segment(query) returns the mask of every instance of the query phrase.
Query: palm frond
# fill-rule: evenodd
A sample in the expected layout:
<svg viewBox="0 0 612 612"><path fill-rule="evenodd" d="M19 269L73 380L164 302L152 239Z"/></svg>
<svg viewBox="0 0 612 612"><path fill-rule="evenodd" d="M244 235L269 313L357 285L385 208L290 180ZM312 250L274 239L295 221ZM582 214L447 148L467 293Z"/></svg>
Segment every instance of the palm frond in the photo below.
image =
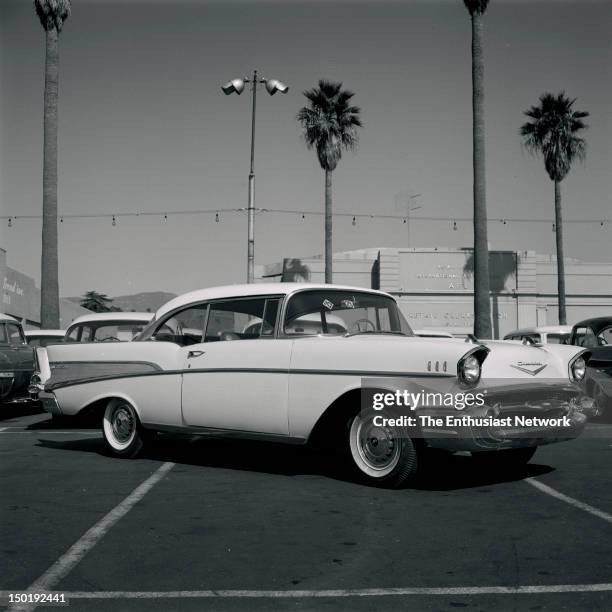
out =
<svg viewBox="0 0 612 612"><path fill-rule="evenodd" d="M304 95L310 104L300 109L296 117L302 128L304 137L307 147L316 150L319 163L323 169L333 171L341 158L343 150L354 150L358 143L358 133L357 129L363 125L359 116L361 112L360 108L348 104L355 94L351 91L342 89L342 83L320 79L317 87L304 91Z"/></svg>
<svg viewBox="0 0 612 612"><path fill-rule="evenodd" d="M582 119L589 116L588 111L574 111L573 106L577 99L569 99L563 91L558 94L544 93L539 98L540 105L529 107L524 113L531 121L521 125L520 134L523 138L523 143L527 150L536 155L542 155L546 170L552 180L561 181L566 176L575 160L584 160L586 153L586 141L577 134L589 126Z"/></svg>
<svg viewBox="0 0 612 612"><path fill-rule="evenodd" d="M61 32L64 22L69 18L71 11L71 4L70 0L34 0L35 9L42 26L46 31L55 29L57 32Z"/></svg>
<svg viewBox="0 0 612 612"><path fill-rule="evenodd" d="M485 13L489 2L489 0L464 0L464 3L470 14L470 15L479 14L481 15Z"/></svg>

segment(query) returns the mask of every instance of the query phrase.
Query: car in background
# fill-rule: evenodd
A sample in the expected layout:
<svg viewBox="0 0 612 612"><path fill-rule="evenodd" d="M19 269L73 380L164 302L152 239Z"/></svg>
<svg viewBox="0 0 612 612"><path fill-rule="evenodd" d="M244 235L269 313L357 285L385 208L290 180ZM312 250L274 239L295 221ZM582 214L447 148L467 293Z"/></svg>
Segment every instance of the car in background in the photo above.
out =
<svg viewBox="0 0 612 612"><path fill-rule="evenodd" d="M508 340L522 341L529 340L535 344L568 344L572 328L570 325L559 325L555 326L542 326L517 329L505 335L503 339Z"/></svg>
<svg viewBox="0 0 612 612"><path fill-rule="evenodd" d="M93 313L79 317L72 322L66 331L64 339L65 343L80 343L130 341L143 330L153 318L153 313L145 312L106 312L104 313Z"/></svg>
<svg viewBox="0 0 612 612"><path fill-rule="evenodd" d="M26 330L24 333L28 345L36 347L42 347L54 344L63 343L66 331L57 329L37 329L33 330Z"/></svg>
<svg viewBox="0 0 612 612"><path fill-rule="evenodd" d="M433 338L454 338L453 334L449 332L433 329L417 329L413 330L415 335L420 337Z"/></svg>
<svg viewBox="0 0 612 612"><path fill-rule="evenodd" d="M587 319L575 324L572 329L569 344L588 349L590 355L587 366L587 370L584 383L587 394L593 399L598 416L609 419L612 415L612 316Z"/></svg>
<svg viewBox="0 0 612 612"><path fill-rule="evenodd" d="M27 344L22 327L19 321L9 315L0 313L0 404L4 405L14 403L31 401L28 389L31 377L35 370L35 350Z"/></svg>
<svg viewBox="0 0 612 612"><path fill-rule="evenodd" d="M118 457L133 457L160 432L264 439L296 444L325 442L336 451L343 450L354 471L369 484L396 487L413 478L426 458L421 451L426 446L451 451L471 451L476 461L488 466L521 465L529 461L539 445L573 439L580 434L588 420L582 405L583 390L579 384L585 374L584 349L566 346L537 347L501 342L415 337L391 294L354 287L300 283L272 283L213 287L179 296L158 309L154 319L133 342L66 344L37 349L39 370L32 378L32 387L49 413L69 417L89 413L98 417L108 450ZM415 395L428 393L431 403L409 406L434 421L411 426L394 411L370 402L401 389ZM544 417L554 425L511 423L513 414L525 419ZM466 414L466 424L439 426L438 419ZM477 404L460 398L480 396ZM480 426L469 421L485 419Z"/></svg>

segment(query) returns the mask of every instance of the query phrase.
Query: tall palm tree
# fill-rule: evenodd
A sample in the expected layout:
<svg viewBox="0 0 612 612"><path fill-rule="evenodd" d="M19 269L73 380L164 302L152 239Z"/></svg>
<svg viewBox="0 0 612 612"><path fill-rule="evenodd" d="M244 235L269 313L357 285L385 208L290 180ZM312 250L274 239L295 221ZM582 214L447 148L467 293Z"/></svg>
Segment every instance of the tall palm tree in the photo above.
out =
<svg viewBox="0 0 612 612"><path fill-rule="evenodd" d="M587 111L573 111L574 99L567 98L563 91L556 96L548 92L540 96L539 105L530 107L524 114L532 120L521 126L520 132L527 150L536 155L541 154L544 160L545 168L550 178L554 183L556 244L559 324L566 324L566 307L561 189L561 182L569 172L572 164L576 159L583 160L586 152L586 141L577 134L588 127L582 120L590 115Z"/></svg>
<svg viewBox="0 0 612 612"><path fill-rule="evenodd" d="M484 69L483 46L483 16L490 0L463 0L471 16L472 34L472 100L473 122L473 204L474 250L474 334L480 338L491 338L491 308L490 303L486 195L484 103Z"/></svg>
<svg viewBox="0 0 612 612"><path fill-rule="evenodd" d="M356 147L358 140L357 128L363 125L359 117L360 109L350 103L355 93L348 90L342 90L342 82L333 82L322 79L318 82L318 87L305 91L304 94L310 105L300 109L296 118L302 127L307 146L315 149L321 167L325 173L325 283L332 283L332 174L341 158L343 150L352 150Z"/></svg>
<svg viewBox="0 0 612 612"><path fill-rule="evenodd" d="M60 320L59 313L58 251L57 202L57 147L58 113L59 35L64 23L70 14L70 0L34 0L35 9L46 35L45 81L44 100L44 148L43 171L43 212L42 235L41 276L41 309L40 320L42 328L58 328Z"/></svg>

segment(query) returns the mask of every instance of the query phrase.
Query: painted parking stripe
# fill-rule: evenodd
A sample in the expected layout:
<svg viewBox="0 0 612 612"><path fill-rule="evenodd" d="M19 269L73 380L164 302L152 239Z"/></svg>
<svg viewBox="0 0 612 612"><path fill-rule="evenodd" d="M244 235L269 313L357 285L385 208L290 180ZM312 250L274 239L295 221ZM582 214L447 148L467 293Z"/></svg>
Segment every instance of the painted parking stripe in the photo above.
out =
<svg viewBox="0 0 612 612"><path fill-rule="evenodd" d="M107 532L137 504L176 464L167 461L159 467L153 474L132 491L129 495L92 527L62 556L41 576L26 590L29 592L40 592L49 591L63 579L104 536ZM12 606L8 610L19 610L23 612L32 610L36 608L36 603L25 603Z"/></svg>
<svg viewBox="0 0 612 612"><path fill-rule="evenodd" d="M209 590L149 591L45 591L64 594L67 599L100 600L137 599L143 600L160 599L213 599L232 598L255 599L343 598L360 597L419 596L460 596L541 594L603 592L612 592L612 583L596 583L594 584L574 584L546 585L463 587L425 587L346 589L302 590ZM2 591L2 597L8 597L10 591Z"/></svg>
<svg viewBox="0 0 612 612"><path fill-rule="evenodd" d="M551 496L590 514L610 523L612 523L612 515L571 497L568 496L545 484L533 478L528 478L524 480L539 490Z"/></svg>
<svg viewBox="0 0 612 612"><path fill-rule="evenodd" d="M59 434L68 434L91 435L102 436L102 433L99 431L83 430L20 430L22 429L10 430L6 428L0 430L0 434L8 435L15 434L34 434L38 435Z"/></svg>

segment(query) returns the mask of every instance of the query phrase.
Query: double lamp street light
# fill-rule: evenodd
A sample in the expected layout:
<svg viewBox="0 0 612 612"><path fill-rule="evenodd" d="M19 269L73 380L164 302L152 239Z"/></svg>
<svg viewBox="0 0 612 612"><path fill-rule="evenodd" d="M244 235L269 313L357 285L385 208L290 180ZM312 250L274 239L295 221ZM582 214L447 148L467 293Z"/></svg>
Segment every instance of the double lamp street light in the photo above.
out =
<svg viewBox="0 0 612 612"><path fill-rule="evenodd" d="M246 83L251 83L252 101L251 139L250 162L250 169L248 181L248 215L247 282L254 283L254 244L255 184L254 161L255 130L256 100L257 84L264 84L267 91L270 95L274 95L276 92L287 93L289 87L277 79L266 79L259 76L257 70L254 70L252 78L234 79L222 86L222 91L227 95L234 93L240 95L244 89Z"/></svg>

